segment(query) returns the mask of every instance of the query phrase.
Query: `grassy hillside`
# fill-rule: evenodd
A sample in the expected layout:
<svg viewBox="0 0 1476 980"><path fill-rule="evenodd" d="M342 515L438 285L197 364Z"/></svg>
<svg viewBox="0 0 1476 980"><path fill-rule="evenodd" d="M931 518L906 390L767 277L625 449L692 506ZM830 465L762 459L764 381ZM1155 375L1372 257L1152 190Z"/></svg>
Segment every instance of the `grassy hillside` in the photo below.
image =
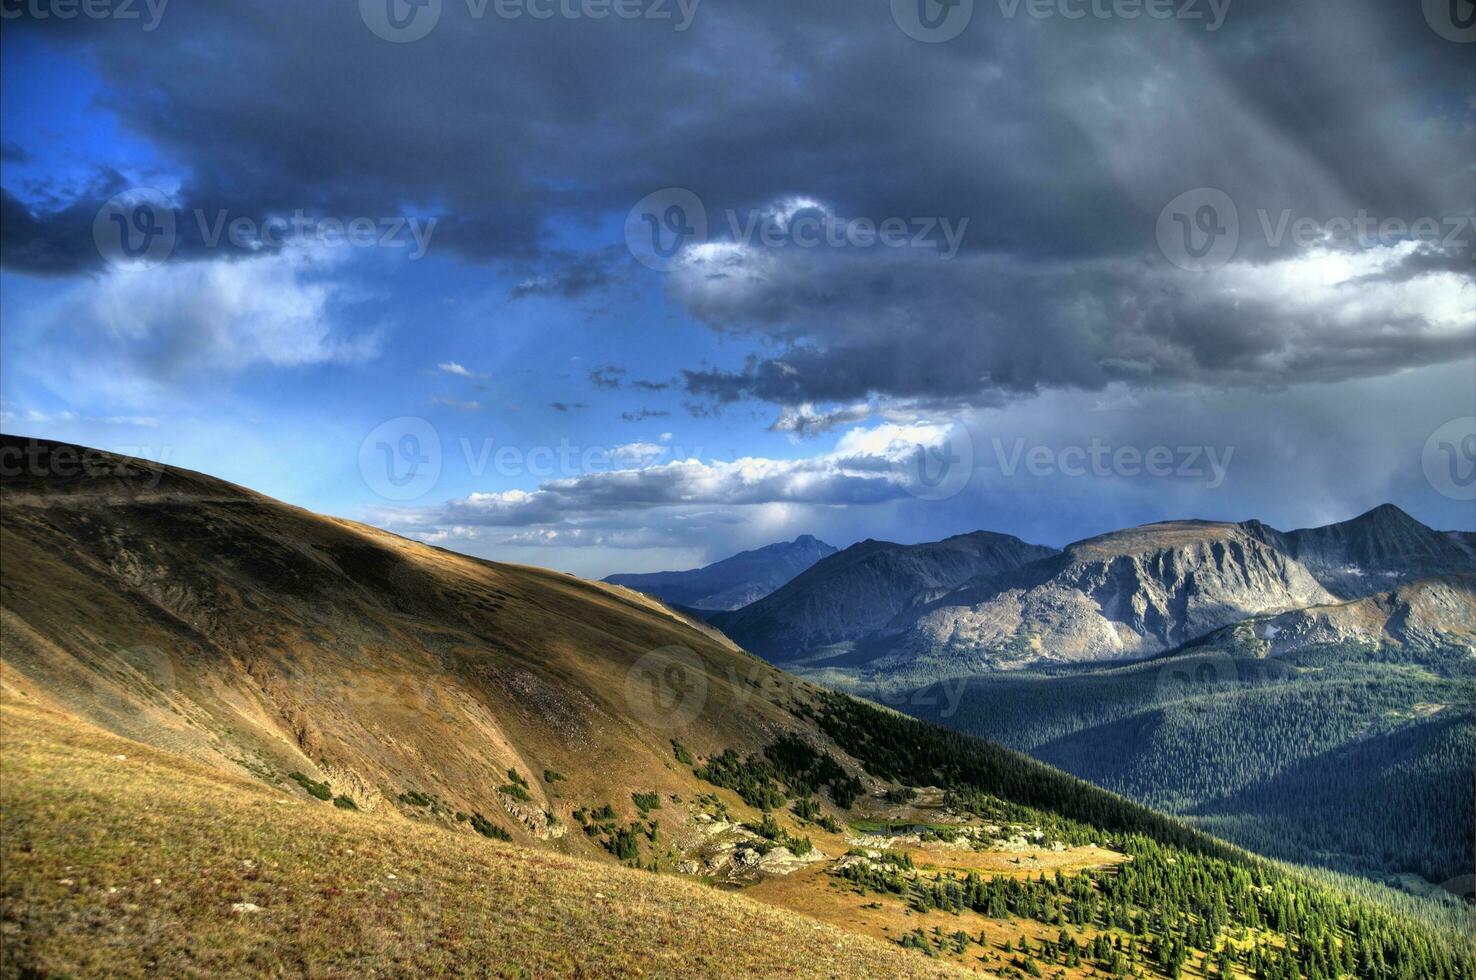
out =
<svg viewBox="0 0 1476 980"><path fill-rule="evenodd" d="M611 804L624 822L640 818L631 792L692 795L701 784L672 758L670 736L683 727L693 752L759 747L793 720L781 701L809 696L807 689L645 596L549 571L480 562L355 524L314 515L202 476L111 461L87 481L8 479L0 530L0 635L14 676L81 717L122 735L164 747L230 772L289 787L293 772L368 811L434 798L436 812L476 814L522 843L547 842L573 854L600 855L601 841L568 831L573 808Z"/></svg>
<svg viewBox="0 0 1476 980"><path fill-rule="evenodd" d="M938 965L1013 976L1273 977L1464 978L1474 975L1469 938L1339 887L1288 873L1177 821L1018 754L797 681L735 648L712 630L638 594L557 574L469 559L351 523L315 516L206 477L94 454L80 474L63 461L85 451L41 443L26 473L6 476L0 519L0 622L6 973L104 973L104 962L137 972L343 975L373 973L877 975L903 954L920 974ZM705 885L743 890L776 911L723 898Z"/></svg>
<svg viewBox="0 0 1476 980"><path fill-rule="evenodd" d="M0 758L5 911L0 972L7 976L429 975L570 976L952 976L960 971L883 943L690 882L458 834L383 810L372 814L329 806L126 740L37 705L8 688L2 714L6 742Z"/></svg>

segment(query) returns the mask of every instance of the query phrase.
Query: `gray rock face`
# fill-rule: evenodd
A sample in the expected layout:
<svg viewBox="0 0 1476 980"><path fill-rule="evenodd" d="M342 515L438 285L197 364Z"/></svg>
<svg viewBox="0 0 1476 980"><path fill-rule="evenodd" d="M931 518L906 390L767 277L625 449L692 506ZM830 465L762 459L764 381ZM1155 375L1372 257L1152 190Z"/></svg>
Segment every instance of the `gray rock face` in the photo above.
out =
<svg viewBox="0 0 1476 980"><path fill-rule="evenodd" d="M790 542L782 542L738 554L713 564L693 570L610 575L603 581L639 590L663 601L702 610L732 610L761 599L822 559L836 553L836 548L810 535L803 535Z"/></svg>
<svg viewBox="0 0 1476 980"><path fill-rule="evenodd" d="M1031 562L1057 554L1054 549L1029 544L1009 535L977 532L927 544L905 545L866 540L820 562L772 594L740 610L711 617L711 622L747 649L782 663L818 648L865 637L885 627L909 607L973 581L987 580Z"/></svg>
<svg viewBox="0 0 1476 980"><path fill-rule="evenodd" d="M809 665L854 670L874 676L921 680L1043 662L1089 662L1150 657L1237 623L1263 620L1311 643L1365 636L1371 642L1434 644L1469 635L1471 576L1476 575L1476 550L1469 534L1433 530L1387 504L1347 522L1285 533L1262 523L1166 522L1101 535L1054 552L998 535L979 534L907 548L869 541L833 556L765 599L715 622L740 644L779 663L791 663L828 644L849 644L827 662L812 655Z"/></svg>
<svg viewBox="0 0 1476 980"><path fill-rule="evenodd" d="M1247 617L1334 601L1334 597L1298 562L1251 535L1240 525L1176 521L1115 533L1070 545L1060 557L1025 568L989 594L973 589L940 598L895 632L888 663L940 658L992 666L1013 666L1037 660L1086 661L1148 656Z"/></svg>
<svg viewBox="0 0 1476 980"><path fill-rule="evenodd" d="M1476 651L1476 574L1459 574L1401 585L1392 591L1333 605L1301 609L1247 625L1257 638L1266 642L1270 656L1280 656L1314 646L1333 644L1386 644L1417 650L1458 647Z"/></svg>

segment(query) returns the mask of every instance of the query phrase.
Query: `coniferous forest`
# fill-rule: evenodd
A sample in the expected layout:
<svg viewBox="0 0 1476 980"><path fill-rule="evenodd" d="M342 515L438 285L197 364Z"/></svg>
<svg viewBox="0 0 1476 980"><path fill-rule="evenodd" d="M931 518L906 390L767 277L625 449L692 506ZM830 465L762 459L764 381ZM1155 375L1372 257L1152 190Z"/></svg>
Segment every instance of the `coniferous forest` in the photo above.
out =
<svg viewBox="0 0 1476 980"><path fill-rule="evenodd" d="M1412 874L1435 886L1472 873L1476 805L1476 665L1455 650L1418 654L1351 646L1321 648L1276 660L1246 657L1204 646L1156 661L1128 666L968 677L963 686L956 713L947 712L948 698L910 696L907 710L961 731L998 741L1253 850L1285 860L1386 880ZM1209 682L1195 682L1193 668L1208 662L1215 668Z"/></svg>

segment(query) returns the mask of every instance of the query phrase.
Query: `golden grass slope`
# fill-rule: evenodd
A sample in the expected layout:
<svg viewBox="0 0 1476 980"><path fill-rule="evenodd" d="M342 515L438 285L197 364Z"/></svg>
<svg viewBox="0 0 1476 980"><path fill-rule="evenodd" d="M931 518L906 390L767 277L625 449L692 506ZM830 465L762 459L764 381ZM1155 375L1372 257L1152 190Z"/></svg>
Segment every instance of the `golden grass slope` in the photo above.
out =
<svg viewBox="0 0 1476 980"><path fill-rule="evenodd" d="M435 794L450 812L482 813L526 843L541 839L571 853L604 856L597 842L566 830L577 807L611 804L623 820L639 818L631 792L695 795L705 788L673 756L671 739L678 736L698 755L758 749L783 731L810 727L787 709L812 691L647 597L548 571L486 562L427 546L352 522L321 517L201 475L100 455L88 476L73 476L51 459L5 481L0 520L0 638L13 685L109 730L228 771L282 785L293 771L326 783L364 810L378 810L408 791ZM528 782L525 814L510 814L500 793L512 769ZM664 826L677 832L686 814L668 811ZM552 785L541 777L546 769L567 777ZM53 455L68 448L41 443Z"/></svg>
<svg viewBox="0 0 1476 980"><path fill-rule="evenodd" d="M609 827L638 828L639 864L673 872L703 845L699 796L745 822L759 817L734 794L700 781L674 751L674 737L697 758L756 750L793 731L842 756L797 710L817 691L739 650L719 634L640 594L543 570L474 560L348 521L315 515L206 476L54 443L0 436L0 641L6 974L509 975L944 975L920 956L687 880L617 867L600 834L580 832L583 813L610 807ZM512 835L512 848L474 832L480 821ZM832 858L847 845L830 833L818 842Z"/></svg>
<svg viewBox="0 0 1476 980"><path fill-rule="evenodd" d="M7 684L1 710L0 805L3 809L3 914L0 918L0 973L7 977L47 975L140 976L298 975L320 977L412 976L763 977L881 976L942 977L962 974L890 945L686 881L502 844L408 820L386 807L374 813L343 811L119 737L34 702Z"/></svg>

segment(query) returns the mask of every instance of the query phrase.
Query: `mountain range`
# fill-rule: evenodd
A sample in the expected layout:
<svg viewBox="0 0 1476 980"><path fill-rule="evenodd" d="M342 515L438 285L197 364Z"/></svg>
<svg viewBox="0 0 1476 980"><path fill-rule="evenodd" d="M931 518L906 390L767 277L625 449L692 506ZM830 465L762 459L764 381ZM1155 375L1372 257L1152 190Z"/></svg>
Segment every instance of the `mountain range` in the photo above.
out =
<svg viewBox="0 0 1476 980"><path fill-rule="evenodd" d="M810 684L749 655L708 624L622 586L462 556L349 521L315 515L207 476L57 443L2 437L7 468L0 483L0 767L4 976L229 972L330 975L445 973L716 976L1181 975L1191 956L1225 975L1469 978L1476 969L1469 937L1449 924L1448 907L1360 891L1275 864L1013 751ZM976 541L943 562L965 581L992 568Z"/></svg>
<svg viewBox="0 0 1476 980"><path fill-rule="evenodd" d="M810 535L802 535L789 542L781 542L741 553L700 568L683 571L618 574L604 578L605 582L629 587L653 596L667 603L699 610L729 610L739 608L766 596L825 557L835 554L836 548Z"/></svg>
<svg viewBox="0 0 1476 980"><path fill-rule="evenodd" d="M826 558L755 604L706 617L743 647L815 680L891 703L914 715L1007 745L1256 850L1417 890L1458 879L1473 862L1472 788L1467 775L1476 765L1476 535L1432 530L1392 505L1332 525L1281 532L1261 522L1173 521L1113 532L1053 550L985 531L918 546L865 541Z"/></svg>
<svg viewBox="0 0 1476 980"><path fill-rule="evenodd" d="M760 601L708 618L736 642L776 663L854 677L931 680L988 669L1145 659L1250 618L1302 612L1269 628L1310 636L1318 630L1420 643L1434 636L1470 643L1472 603L1468 585L1452 585L1439 603L1422 606L1421 628L1392 613L1380 619L1375 610L1400 602L1393 591L1424 579L1460 577L1476 570L1476 546L1470 533L1434 531L1389 504L1350 520L1323 527L1281 532L1260 522L1173 521L1116 531L1056 549L1031 545L1010 536L979 532L919 546L866 541L828 557Z"/></svg>

